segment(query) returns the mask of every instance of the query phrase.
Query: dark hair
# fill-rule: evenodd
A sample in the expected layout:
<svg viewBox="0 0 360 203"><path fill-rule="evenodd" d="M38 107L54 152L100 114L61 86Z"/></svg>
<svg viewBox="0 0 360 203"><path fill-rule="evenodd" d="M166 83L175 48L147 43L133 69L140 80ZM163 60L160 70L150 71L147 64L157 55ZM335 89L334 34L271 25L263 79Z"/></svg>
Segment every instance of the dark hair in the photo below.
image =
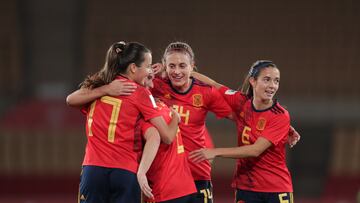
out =
<svg viewBox="0 0 360 203"><path fill-rule="evenodd" d="M194 62L195 56L193 51L189 44L188 44L184 42L171 42L167 47L164 52L162 61L165 65L165 61L166 55L172 52L178 52L186 54L188 54L190 58L191 62Z"/></svg>
<svg viewBox="0 0 360 203"><path fill-rule="evenodd" d="M126 43L122 41L121 42L117 42L111 45L107 52L105 59L105 63L102 69L96 73L92 75L88 75L85 79L80 85L81 88L88 88L92 89L103 85L108 84L114 80L116 76L126 73L130 64L134 63L138 68L144 61L144 55L147 53L151 53L151 51L143 45L137 42L132 42Z"/></svg>
<svg viewBox="0 0 360 203"><path fill-rule="evenodd" d="M272 67L277 68L277 67L272 61L266 60L259 60L252 64L252 65L250 68L249 72L244 79L243 83L240 89L243 94L247 95L248 98L251 98L253 95L253 89L249 81L249 80L252 76L255 79L257 79L262 69L269 67Z"/></svg>

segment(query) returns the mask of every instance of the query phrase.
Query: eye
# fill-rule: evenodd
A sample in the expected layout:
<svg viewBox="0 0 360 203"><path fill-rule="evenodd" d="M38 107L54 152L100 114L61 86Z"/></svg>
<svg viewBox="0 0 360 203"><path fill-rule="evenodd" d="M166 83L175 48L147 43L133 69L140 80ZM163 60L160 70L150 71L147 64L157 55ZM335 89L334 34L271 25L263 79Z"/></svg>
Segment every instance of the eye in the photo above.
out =
<svg viewBox="0 0 360 203"><path fill-rule="evenodd" d="M184 69L187 68L187 64L185 63L181 63L180 66L180 68Z"/></svg>

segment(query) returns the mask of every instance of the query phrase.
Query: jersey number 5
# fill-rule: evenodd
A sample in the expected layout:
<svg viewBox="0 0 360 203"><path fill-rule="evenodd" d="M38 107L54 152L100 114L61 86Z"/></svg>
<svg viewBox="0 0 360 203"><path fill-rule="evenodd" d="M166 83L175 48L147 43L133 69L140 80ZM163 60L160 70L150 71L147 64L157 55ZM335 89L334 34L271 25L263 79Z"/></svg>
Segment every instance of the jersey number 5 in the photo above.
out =
<svg viewBox="0 0 360 203"><path fill-rule="evenodd" d="M122 100L115 98L107 96L105 96L101 98L101 102L108 104L112 106L112 112L110 116L108 131L108 141L113 143L115 139L116 125L117 124L121 106ZM96 104L96 101L94 101L91 105L88 118L88 123L87 121L88 126L89 136L93 136L91 128L93 120L93 116Z"/></svg>
<svg viewBox="0 0 360 203"><path fill-rule="evenodd" d="M242 133L241 139L243 144L250 144L250 134L249 134L251 130L251 128L247 126L245 126Z"/></svg>

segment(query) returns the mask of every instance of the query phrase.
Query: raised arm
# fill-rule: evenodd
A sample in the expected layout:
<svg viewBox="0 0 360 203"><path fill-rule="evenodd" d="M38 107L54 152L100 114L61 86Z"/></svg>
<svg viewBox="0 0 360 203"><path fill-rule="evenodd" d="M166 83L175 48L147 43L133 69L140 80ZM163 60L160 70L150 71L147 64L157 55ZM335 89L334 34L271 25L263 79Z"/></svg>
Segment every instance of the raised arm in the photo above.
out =
<svg viewBox="0 0 360 203"><path fill-rule="evenodd" d="M150 198L153 198L152 190L149 185L148 182L146 175L153 161L154 160L160 144L160 138L159 133L155 127L151 127L146 130L144 137L146 141L139 166L137 174L137 178L141 189L146 196Z"/></svg>
<svg viewBox="0 0 360 203"><path fill-rule="evenodd" d="M193 71L190 75L197 79L205 83L218 89L223 86L222 84L218 83L214 80L198 72Z"/></svg>
<svg viewBox="0 0 360 203"><path fill-rule="evenodd" d="M162 117L163 116L159 116L152 119L150 119L150 122L156 127L160 134L161 139L164 143L169 144L171 144L174 139L175 138L178 131L178 124L180 121L180 117L176 111L172 109L171 108L171 113L172 117L171 121L168 125L165 121Z"/></svg>
<svg viewBox="0 0 360 203"><path fill-rule="evenodd" d="M69 95L67 96L66 101L67 105L74 107L81 107L103 96L109 95L108 96L128 95L132 94L135 90L137 86L133 83L129 82L125 82L122 80L115 80L110 83L111 84L104 85L100 87L92 89L82 88L75 91Z"/></svg>

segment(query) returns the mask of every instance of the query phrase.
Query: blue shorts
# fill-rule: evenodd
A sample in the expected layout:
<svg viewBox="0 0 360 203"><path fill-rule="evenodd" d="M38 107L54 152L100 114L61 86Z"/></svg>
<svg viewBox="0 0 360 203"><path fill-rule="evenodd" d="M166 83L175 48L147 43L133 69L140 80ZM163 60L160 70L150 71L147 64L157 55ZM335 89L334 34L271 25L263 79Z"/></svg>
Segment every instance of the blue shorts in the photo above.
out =
<svg viewBox="0 0 360 203"><path fill-rule="evenodd" d="M236 203L293 203L293 193L291 192L278 192L280 193L274 192L259 192L249 191L237 189L236 192Z"/></svg>
<svg viewBox="0 0 360 203"><path fill-rule="evenodd" d="M197 189L197 196L195 202L196 203L213 203L213 190L211 181L207 180L198 180L194 182L196 183L195 184Z"/></svg>
<svg viewBox="0 0 360 203"><path fill-rule="evenodd" d="M125 170L121 169L109 168L94 166L83 166L80 181L79 195L78 198L80 203L139 203L141 199L141 194L139 185L137 181L137 177L135 173Z"/></svg>
<svg viewBox="0 0 360 203"><path fill-rule="evenodd" d="M165 201L157 202L158 203L196 203L196 193L195 193L188 195L173 199ZM154 202L144 202L147 203L156 203Z"/></svg>

